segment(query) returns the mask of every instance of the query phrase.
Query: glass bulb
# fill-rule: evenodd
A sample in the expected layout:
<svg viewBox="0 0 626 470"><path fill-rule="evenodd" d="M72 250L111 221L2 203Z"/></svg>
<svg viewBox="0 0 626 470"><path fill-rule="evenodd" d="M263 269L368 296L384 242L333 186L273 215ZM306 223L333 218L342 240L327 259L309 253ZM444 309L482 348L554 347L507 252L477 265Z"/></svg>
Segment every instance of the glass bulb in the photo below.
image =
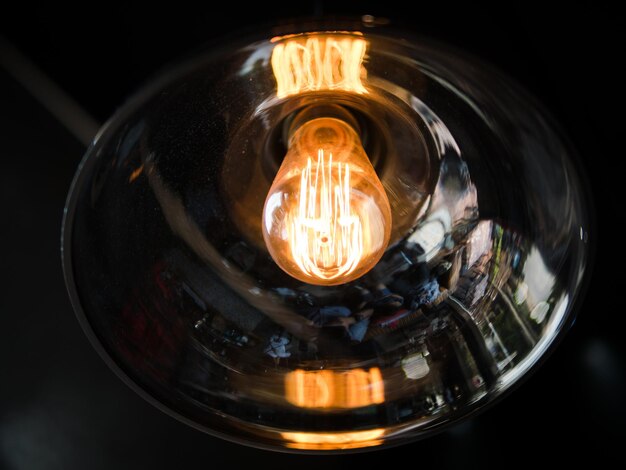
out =
<svg viewBox="0 0 626 470"><path fill-rule="evenodd" d="M354 129L343 120L332 117L322 117L308 120L294 131L290 137L288 151L267 196L263 212L263 236L272 258L285 272L304 282L320 285L338 285L354 280L369 271L380 259L389 241L391 225L391 211L385 191Z"/></svg>

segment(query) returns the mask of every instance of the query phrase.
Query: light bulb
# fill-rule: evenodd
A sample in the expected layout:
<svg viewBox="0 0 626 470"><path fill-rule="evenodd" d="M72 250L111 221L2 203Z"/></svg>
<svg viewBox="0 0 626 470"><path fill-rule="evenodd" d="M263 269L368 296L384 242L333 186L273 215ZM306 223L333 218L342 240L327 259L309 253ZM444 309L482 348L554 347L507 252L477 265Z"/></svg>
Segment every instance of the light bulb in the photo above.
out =
<svg viewBox="0 0 626 470"><path fill-rule="evenodd" d="M380 259L389 241L391 226L391 211L385 191L363 147L355 129L344 120L336 117L316 117L292 128L287 153L266 198L262 223L264 240L273 259L288 274L307 283L321 285L338 285L354 280L369 271Z"/></svg>

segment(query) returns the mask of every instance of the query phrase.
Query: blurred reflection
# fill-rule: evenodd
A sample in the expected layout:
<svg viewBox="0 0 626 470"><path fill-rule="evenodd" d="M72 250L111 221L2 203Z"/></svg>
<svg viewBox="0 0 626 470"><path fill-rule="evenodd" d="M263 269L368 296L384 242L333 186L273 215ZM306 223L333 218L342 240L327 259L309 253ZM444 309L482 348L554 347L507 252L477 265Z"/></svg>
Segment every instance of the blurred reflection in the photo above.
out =
<svg viewBox="0 0 626 470"><path fill-rule="evenodd" d="M526 257L523 270L523 278L526 291L526 295L524 301L532 308L549 297L551 291L553 287L555 278L553 273L548 269L538 249L535 246Z"/></svg>
<svg viewBox="0 0 626 470"><path fill-rule="evenodd" d="M348 432L324 433L285 432L281 433L283 438L287 440L287 447L309 450L318 450L347 449L359 447L369 447L377 445L381 443L379 439L385 434L384 429L373 429L375 430Z"/></svg>
<svg viewBox="0 0 626 470"><path fill-rule="evenodd" d="M384 386L379 368L373 368L368 371L361 369L355 369L344 371L325 370L319 371L312 371L296 370L285 375L285 394L287 401L297 406L307 408L355 408L384 402Z"/></svg>
<svg viewBox="0 0 626 470"><path fill-rule="evenodd" d="M304 410L328 410L339 415L358 408L365 424L379 414L378 407L384 404L390 424L430 419L484 398L490 388L525 359L535 346L556 305L550 289L527 282L531 272L540 271L542 280L553 280L537 246L529 245L524 238L494 221L477 219L475 191L461 159L450 159L442 171L438 188L448 196L433 196L437 208L413 234L387 252L374 271L338 291L305 285L265 287L244 273L256 270L256 248L239 240L220 255L204 243L199 227L184 215L184 208L160 181L157 169L148 162L149 179L170 223L200 256L200 260L176 248L154 264L150 283L132 292L117 322L120 354L153 381L172 381L183 396L230 415L277 425L298 422L304 429L315 424L314 416L293 414L291 406ZM281 433L291 446L309 449L351 448L378 444L379 431ZM428 238L435 220L442 221L437 243ZM344 363L346 368L325 368L325 364ZM227 290L238 292L240 297L226 296ZM428 245L428 255L419 240ZM194 326L185 332L185 324Z"/></svg>
<svg viewBox="0 0 626 470"><path fill-rule="evenodd" d="M351 35L335 35L317 34L315 35L298 35L272 39L275 45L272 51L271 64L277 87L276 95L280 98L305 92L325 90L339 90L360 93L367 92L360 79L365 72L362 64L366 53L367 45L365 39Z"/></svg>
<svg viewBox="0 0 626 470"><path fill-rule="evenodd" d="M463 160L450 156L441 170L430 213L411 235L388 251L372 272L339 290L315 288L306 284L272 287L259 285L250 274L256 269L257 248L240 240L219 254L204 241L199 227L184 214L184 207L161 181L158 171L148 159L146 166L152 187L170 223L190 245L201 260L174 248L152 267L152 287L144 286L131 293L118 321L119 354L154 381L173 381L181 394L197 402L252 421L261 416L264 423L286 423L295 418L304 428L315 423L314 416L293 415L292 406L304 410L326 410L341 414L359 408L366 423L384 404L390 424L435 417L481 399L495 383L529 355L555 307L550 287L528 283L531 271L545 281L554 279L542 259L538 248L527 243L519 234L491 220L477 219L476 194ZM345 448L375 444L383 429L364 433L281 433L296 448ZM347 368L325 368L325 364L344 363ZM239 297L226 296L227 290L239 292ZM262 403L271 414L259 413ZM186 333L184 325L189 322L194 327ZM146 299L139 293L153 292Z"/></svg>
<svg viewBox="0 0 626 470"><path fill-rule="evenodd" d="M426 354L422 353L415 353L417 354L409 355L402 359L402 368L407 378L415 380L420 379L424 377L429 374L430 368L428 362L426 358Z"/></svg>

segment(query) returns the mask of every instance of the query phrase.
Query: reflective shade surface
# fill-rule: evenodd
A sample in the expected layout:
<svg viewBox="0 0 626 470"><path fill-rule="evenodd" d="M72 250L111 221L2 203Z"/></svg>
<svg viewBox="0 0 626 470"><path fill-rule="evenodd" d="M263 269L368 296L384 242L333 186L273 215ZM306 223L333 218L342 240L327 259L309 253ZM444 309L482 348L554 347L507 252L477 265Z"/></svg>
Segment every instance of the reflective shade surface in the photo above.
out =
<svg viewBox="0 0 626 470"><path fill-rule="evenodd" d="M111 367L144 398L184 422L230 440L275 450L318 451L371 448L421 438L480 409L511 388L539 361L568 326L585 271L588 233L584 190L574 169L572 152L540 105L500 73L458 53L418 40L402 41L372 29L365 32L313 32L247 40L195 58L164 75L127 104L102 130L82 162L68 198L63 237L64 271L74 307L86 333ZM326 232L358 234L354 221L362 210L382 226L356 238L346 237L346 250L372 248L371 265L334 263L354 274L344 284L307 282L306 273L324 267L308 238L325 236L305 219L320 219L321 210L299 212L299 204L285 214L288 249L299 246L300 265L283 267L286 257L272 252L271 232L263 221L276 186L291 180L306 200L321 204L323 194L334 203L326 206ZM308 150L294 180L281 175L293 149L289 131L311 106L340 107L353 119L349 123L326 116L295 127L305 133L308 125L339 129L359 144L358 159L370 160L348 172L334 149L332 166L324 148ZM337 184L312 196L301 188L319 188L312 179L329 170L331 181L358 188L359 171L370 172L369 185L363 191L376 203L363 202ZM329 260L340 251L326 251Z"/></svg>

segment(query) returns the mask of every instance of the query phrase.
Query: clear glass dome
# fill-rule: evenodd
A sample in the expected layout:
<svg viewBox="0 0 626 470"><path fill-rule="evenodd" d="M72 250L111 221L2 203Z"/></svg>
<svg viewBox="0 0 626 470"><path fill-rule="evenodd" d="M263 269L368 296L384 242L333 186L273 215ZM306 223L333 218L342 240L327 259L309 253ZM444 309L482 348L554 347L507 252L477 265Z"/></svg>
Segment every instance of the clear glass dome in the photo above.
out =
<svg viewBox="0 0 626 470"><path fill-rule="evenodd" d="M110 366L144 398L180 420L215 435L258 447L298 451L354 449L400 443L428 435L492 402L529 372L568 326L587 263L587 223L584 190L573 166L572 152L540 105L510 80L476 60L420 40L409 41L373 30L351 31L319 28L314 32L290 31L280 36L245 40L197 57L166 73L123 107L102 129L80 166L69 195L63 231L64 270L73 305L86 333ZM308 284L289 275L274 262L263 239L262 216L265 200L287 152L287 130L302 109L317 106L339 106L348 114L388 198L392 217L388 247L373 269L349 283L326 286Z"/></svg>

